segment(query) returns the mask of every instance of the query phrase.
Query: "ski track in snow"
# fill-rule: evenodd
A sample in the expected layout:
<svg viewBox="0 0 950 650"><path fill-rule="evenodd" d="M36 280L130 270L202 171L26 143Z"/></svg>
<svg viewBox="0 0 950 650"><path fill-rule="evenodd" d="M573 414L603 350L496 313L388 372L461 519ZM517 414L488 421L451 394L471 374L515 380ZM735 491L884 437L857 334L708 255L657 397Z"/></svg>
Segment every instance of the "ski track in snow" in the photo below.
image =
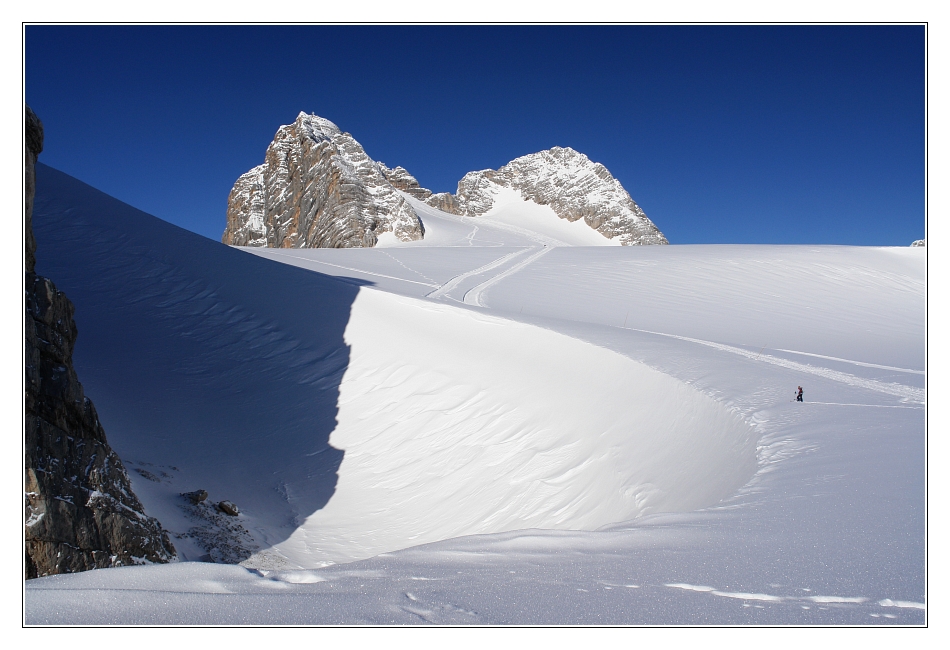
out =
<svg viewBox="0 0 950 650"><path fill-rule="evenodd" d="M467 279L498 267L530 250L526 248L508 254L473 270L462 273L452 278L434 291L426 295L426 297L436 299L445 296L462 282Z"/></svg>
<svg viewBox="0 0 950 650"><path fill-rule="evenodd" d="M475 245L474 241L474 237L475 237L478 231L478 226L473 226L473 230L466 238L470 247Z"/></svg>
<svg viewBox="0 0 950 650"><path fill-rule="evenodd" d="M286 257L303 260L309 263L315 263L351 271L358 273L416 284L436 288L439 286L436 282L422 282L405 278L383 274L346 266L331 263L320 260L291 255L286 255ZM408 270L418 274L418 272L403 265Z"/></svg>
<svg viewBox="0 0 950 650"><path fill-rule="evenodd" d="M537 260L544 255L551 251L551 247L546 246L535 253L526 259L486 281L469 290L463 297L463 303L481 307L485 306L482 302L481 297L484 291L504 279L516 273Z"/></svg>
<svg viewBox="0 0 950 650"><path fill-rule="evenodd" d="M886 408L901 409L924 410L924 406L912 406L890 405L865 404L855 403L842 403L832 402L810 401L805 400L803 404L833 405L836 406L848 406L872 408Z"/></svg>
<svg viewBox="0 0 950 650"><path fill-rule="evenodd" d="M641 329L621 327L625 329L691 342L759 361L797 371L815 375L849 385L899 397L903 399L921 404L925 403L926 394L925 390L896 383L886 382L862 378L846 373L827 368L803 364L765 354L761 354L732 346L699 339Z"/></svg>
<svg viewBox="0 0 950 650"><path fill-rule="evenodd" d="M860 605L869 604L881 607L897 607L911 609L926 609L926 604L912 601L895 601L888 599L884 599L871 603L871 598L862 596L814 595L782 595L742 592L721 590L711 586L682 583L666 583L662 586L675 589L746 601L753 601L773 603L800 603L834 605ZM810 589L801 589L807 593Z"/></svg>
<svg viewBox="0 0 950 650"><path fill-rule="evenodd" d="M408 266L399 260L389 253L384 249L380 249L382 253L391 259L399 265L409 271L419 276L428 281L431 285L429 286L438 286L438 281L433 279L418 271Z"/></svg>
<svg viewBox="0 0 950 650"><path fill-rule="evenodd" d="M483 224L489 225L493 228L497 229L525 237L543 246L554 247L565 247L570 245L562 240L556 238L552 236L540 233L499 221L495 221L483 216L484 217L467 217L473 222L480 219Z"/></svg>
<svg viewBox="0 0 950 650"><path fill-rule="evenodd" d="M910 369L896 367L857 361L830 356L792 350L782 349L776 349L776 351L806 356L841 362L859 366L893 371L912 374L925 375L925 371Z"/></svg>

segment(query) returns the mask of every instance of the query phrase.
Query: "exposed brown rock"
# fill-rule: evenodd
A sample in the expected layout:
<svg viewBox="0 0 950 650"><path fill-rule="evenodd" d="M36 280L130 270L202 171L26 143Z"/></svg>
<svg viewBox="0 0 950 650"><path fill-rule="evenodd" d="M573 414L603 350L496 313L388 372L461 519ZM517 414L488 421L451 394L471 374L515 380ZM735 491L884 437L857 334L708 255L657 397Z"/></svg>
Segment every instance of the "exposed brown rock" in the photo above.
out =
<svg viewBox="0 0 950 650"><path fill-rule="evenodd" d="M370 159L357 141L324 118L300 113L295 123L280 128L266 151L264 163L238 178L229 196L226 228L222 237L223 242L231 245L288 248L342 248L374 246L382 233L391 232L402 241L422 240L424 234L422 223L407 202L386 179L377 164Z"/></svg>
<svg viewBox="0 0 950 650"><path fill-rule="evenodd" d="M427 204L440 210L452 214L462 214L459 204L454 195L447 192L432 194L426 201Z"/></svg>
<svg viewBox="0 0 950 650"><path fill-rule="evenodd" d="M451 193L446 192L434 194L429 190L421 187L417 179L401 166L391 169L382 163L377 163L384 176L395 189L399 190L444 212L452 214L462 214L458 201Z"/></svg>
<svg viewBox="0 0 950 650"><path fill-rule="evenodd" d="M388 182L396 189L402 191L419 200L424 201L433 194L430 190L421 187L416 178L411 175L403 167L398 166L394 169L388 168L385 164L378 162L377 164L381 172Z"/></svg>

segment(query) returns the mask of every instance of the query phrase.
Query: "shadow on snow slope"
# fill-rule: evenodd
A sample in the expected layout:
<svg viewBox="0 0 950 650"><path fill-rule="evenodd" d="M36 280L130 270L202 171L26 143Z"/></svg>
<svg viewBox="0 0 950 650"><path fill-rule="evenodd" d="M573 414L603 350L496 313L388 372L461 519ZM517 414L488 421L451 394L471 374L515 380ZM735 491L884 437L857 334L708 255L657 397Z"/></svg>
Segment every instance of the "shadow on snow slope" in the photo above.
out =
<svg viewBox="0 0 950 650"><path fill-rule="evenodd" d="M242 516L223 525L239 523L248 530L232 540L228 562L245 559L258 547L274 545L289 536L304 518L323 507L334 493L343 452L329 445L329 436L336 426L339 385L351 356L343 336L361 281L342 281L248 255L154 218L42 163L38 165L34 227L39 249L37 272L53 279L75 304L79 334L74 360L87 392L97 406L110 442L132 471L133 485L149 511L171 530L183 559L194 559L213 542L223 519L210 508L189 511L179 492L206 488L211 502L227 499L240 505ZM205 534L204 547L188 531Z"/></svg>

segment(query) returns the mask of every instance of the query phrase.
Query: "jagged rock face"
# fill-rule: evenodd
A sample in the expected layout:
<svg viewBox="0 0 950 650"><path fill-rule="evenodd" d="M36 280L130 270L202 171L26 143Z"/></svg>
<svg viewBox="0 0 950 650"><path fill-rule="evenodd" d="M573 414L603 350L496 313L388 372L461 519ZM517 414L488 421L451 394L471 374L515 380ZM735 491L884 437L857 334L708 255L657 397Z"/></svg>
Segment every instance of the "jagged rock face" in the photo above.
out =
<svg viewBox="0 0 950 650"><path fill-rule="evenodd" d="M146 562L168 562L176 553L160 523L144 514L144 509L133 492L124 466L109 446L92 402L85 396L70 359L77 332L71 302L47 279L32 273L27 275L26 362L26 446L25 519L27 578Z"/></svg>
<svg viewBox="0 0 950 650"><path fill-rule="evenodd" d="M524 199L542 205L549 205L558 216L572 222L582 218L592 228L611 239L617 237L623 245L669 244L667 240L625 190L603 165L590 161L585 155L568 148L555 147L549 150L521 157L495 171L487 170L468 173L458 184L456 214L480 216L492 208L496 188L503 187L518 190Z"/></svg>
<svg viewBox="0 0 950 650"><path fill-rule="evenodd" d="M439 210L453 214L462 214L459 204L454 195L450 193L444 192L431 195L424 201L429 205Z"/></svg>
<svg viewBox="0 0 950 650"><path fill-rule="evenodd" d="M380 162L378 164L381 172L394 188L401 191L442 211L454 214L463 214L455 197L450 193L445 192L434 194L429 190L421 187L417 179L401 166L391 169Z"/></svg>
<svg viewBox="0 0 950 650"><path fill-rule="evenodd" d="M238 178L229 196L227 222L222 241L230 245L293 248L329 247L334 248L373 247L381 233L391 232L402 241L422 240L424 234L422 224L406 200L396 192L377 164L370 159L357 141L323 118L301 112L293 124L281 127L266 152L264 163Z"/></svg>
<svg viewBox="0 0 950 650"><path fill-rule="evenodd" d="M26 578L146 562L168 562L177 554L158 521L145 515L143 507L134 494L124 466L108 444L94 406L85 395L72 365L72 353L77 334L73 305L49 279L33 274L31 222L36 158L43 145L40 122L27 107L26 130L27 151L25 217L28 266L25 278L25 479L24 492L25 504Z"/></svg>
<svg viewBox="0 0 950 650"><path fill-rule="evenodd" d="M389 183L396 189L402 191L419 200L424 201L433 195L431 191L421 187L418 181L402 167L398 165L395 169L391 169L381 162L377 162L380 171Z"/></svg>

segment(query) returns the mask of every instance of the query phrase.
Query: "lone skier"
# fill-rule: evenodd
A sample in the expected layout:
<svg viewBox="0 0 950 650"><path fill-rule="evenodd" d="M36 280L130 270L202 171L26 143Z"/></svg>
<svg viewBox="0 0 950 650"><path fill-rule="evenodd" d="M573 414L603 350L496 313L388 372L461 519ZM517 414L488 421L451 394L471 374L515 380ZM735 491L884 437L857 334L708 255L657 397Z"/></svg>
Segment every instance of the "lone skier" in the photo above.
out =
<svg viewBox="0 0 950 650"><path fill-rule="evenodd" d="M796 400L796 401L801 402L803 402L803 390L801 386L799 386L797 391Z"/></svg>

